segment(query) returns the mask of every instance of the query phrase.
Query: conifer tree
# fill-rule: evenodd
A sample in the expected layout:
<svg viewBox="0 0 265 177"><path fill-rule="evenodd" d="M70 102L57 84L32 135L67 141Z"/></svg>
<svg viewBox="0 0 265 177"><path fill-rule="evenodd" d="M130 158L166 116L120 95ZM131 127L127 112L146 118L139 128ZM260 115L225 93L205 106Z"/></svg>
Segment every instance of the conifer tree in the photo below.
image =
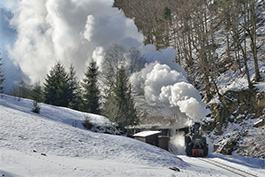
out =
<svg viewBox="0 0 265 177"><path fill-rule="evenodd" d="M128 78L126 74L126 71L123 65L117 71L115 84L112 93L107 98L106 105L105 103L104 110L104 115L110 119L112 121L118 123L121 128L124 128L125 126L132 125L136 125L139 121L138 116L137 118L136 110L134 106L134 102L131 95L131 89Z"/></svg>
<svg viewBox="0 0 265 177"><path fill-rule="evenodd" d="M31 99L36 101L37 102L44 102L44 95L43 90L39 83L37 83L37 85L36 83L31 91L30 97Z"/></svg>
<svg viewBox="0 0 265 177"><path fill-rule="evenodd" d="M0 58L0 93L3 93L3 89L4 89L2 85L4 81L5 80L4 75L2 72L2 66L3 64L1 62L2 58Z"/></svg>
<svg viewBox="0 0 265 177"><path fill-rule="evenodd" d="M69 107L74 109L77 110L81 110L81 95L79 83L77 79L76 73L75 69L73 65L71 65L69 69L69 78L68 83L69 81Z"/></svg>
<svg viewBox="0 0 265 177"><path fill-rule="evenodd" d="M63 106L67 107L69 104L69 99L70 101L69 95L70 91L69 82L69 77L63 65L59 62L50 70L50 72L45 80L44 87L45 102L49 104L52 104L58 106Z"/></svg>
<svg viewBox="0 0 265 177"><path fill-rule="evenodd" d="M83 97L84 101L83 110L87 112L98 114L100 113L100 105L99 101L100 97L100 92L98 88L97 82L98 78L98 67L96 66L96 62L93 60L92 60L85 74L85 77L82 84L84 91Z"/></svg>
<svg viewBox="0 0 265 177"><path fill-rule="evenodd" d="M44 97L42 87L41 88L40 84L36 84L31 91L31 95L30 96L32 100L33 98L33 105L32 112L37 113L39 114L40 112L41 107L39 106L39 102L43 102L44 101Z"/></svg>

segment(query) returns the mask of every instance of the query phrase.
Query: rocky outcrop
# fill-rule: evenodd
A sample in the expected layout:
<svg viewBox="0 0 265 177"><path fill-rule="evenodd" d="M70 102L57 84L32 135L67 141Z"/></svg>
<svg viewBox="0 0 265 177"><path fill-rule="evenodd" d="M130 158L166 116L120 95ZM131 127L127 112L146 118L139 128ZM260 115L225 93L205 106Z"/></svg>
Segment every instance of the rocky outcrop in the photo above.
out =
<svg viewBox="0 0 265 177"><path fill-rule="evenodd" d="M237 150L238 146L239 139L241 138L238 137L233 138L229 139L229 140L222 148L220 152L221 153L225 155L232 155L232 152L236 150Z"/></svg>
<svg viewBox="0 0 265 177"><path fill-rule="evenodd" d="M203 126L202 126L205 132L211 134L209 135L217 139L220 137L223 137L214 142L214 150L223 154L229 155L235 152L241 155L245 155L245 151L242 148L247 144L251 146L247 148L251 148L252 144L249 144L244 140L247 136L255 139L259 138L259 136L255 137L255 135L251 137L252 135L249 130L255 128L259 128L263 133L265 125L265 92L259 92L251 90L243 90L241 91L230 91L226 93L220 98L220 102L216 103L209 104L208 107L212 112L210 118L204 122ZM258 152L254 157L259 157ZM234 130L229 130L232 126ZM257 143L254 143L256 149Z"/></svg>
<svg viewBox="0 0 265 177"><path fill-rule="evenodd" d="M220 102L208 105L208 108L212 111L211 118L212 121L205 122L204 127L203 127L205 131L211 131L215 129L216 129L216 134L222 134L222 128L224 125L225 127L228 122L234 123L232 122L238 123L242 122L243 119L252 119L257 118L263 115L264 114L265 106L265 94L264 92L260 93L258 93L254 90L244 90L240 91L230 91L226 93L220 98Z"/></svg>

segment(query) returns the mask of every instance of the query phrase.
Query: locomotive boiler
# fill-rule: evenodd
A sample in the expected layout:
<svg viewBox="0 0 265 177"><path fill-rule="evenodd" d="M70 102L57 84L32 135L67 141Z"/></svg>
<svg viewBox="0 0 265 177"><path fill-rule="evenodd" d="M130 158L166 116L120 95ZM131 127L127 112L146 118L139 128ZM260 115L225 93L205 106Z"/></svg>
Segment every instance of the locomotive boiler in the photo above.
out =
<svg viewBox="0 0 265 177"><path fill-rule="evenodd" d="M206 137L202 136L201 132L200 131L200 123L196 122L193 126L190 127L189 134L188 133L185 137L185 144L186 150L185 148L186 153L188 156L197 157L206 157L208 154L208 145L206 141Z"/></svg>

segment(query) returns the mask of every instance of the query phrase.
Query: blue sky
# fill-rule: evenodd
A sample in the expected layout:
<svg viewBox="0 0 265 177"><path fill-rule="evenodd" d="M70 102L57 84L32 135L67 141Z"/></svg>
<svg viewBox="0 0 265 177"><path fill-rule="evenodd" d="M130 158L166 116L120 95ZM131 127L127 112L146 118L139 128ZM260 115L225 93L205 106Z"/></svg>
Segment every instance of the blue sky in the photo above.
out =
<svg viewBox="0 0 265 177"><path fill-rule="evenodd" d="M1 53L2 57L6 58L6 46L8 45L12 45L16 36L16 31L9 26L9 21L12 17L13 15L12 11L14 10L15 6L10 7L12 3L13 5L15 1L11 0L1 0L0 3L1 10L0 13L0 28L1 44L0 42Z"/></svg>
<svg viewBox="0 0 265 177"><path fill-rule="evenodd" d="M15 64L14 64L12 60L8 57L7 46L12 46L17 36L16 30L12 29L9 24L9 20L11 19L13 15L12 11L14 11L17 6L18 2L17 0L1 0L0 3L0 51L3 64L4 64L2 69L6 79L5 80L3 84L5 92L6 91L10 91L14 87L14 83L21 79L19 78L23 75L19 67Z"/></svg>
<svg viewBox="0 0 265 177"><path fill-rule="evenodd" d="M10 10L14 10L17 6L17 5L20 0L1 0L0 3L0 7L4 7Z"/></svg>
<svg viewBox="0 0 265 177"><path fill-rule="evenodd" d="M18 2L18 0L1 0L0 3L1 12L0 13L1 14L0 21L0 28L1 42L0 46L2 55L5 55L6 45L11 45L14 41L14 39L16 35L15 30L11 29L9 25L9 21L12 17L12 11L14 11L17 6Z"/></svg>

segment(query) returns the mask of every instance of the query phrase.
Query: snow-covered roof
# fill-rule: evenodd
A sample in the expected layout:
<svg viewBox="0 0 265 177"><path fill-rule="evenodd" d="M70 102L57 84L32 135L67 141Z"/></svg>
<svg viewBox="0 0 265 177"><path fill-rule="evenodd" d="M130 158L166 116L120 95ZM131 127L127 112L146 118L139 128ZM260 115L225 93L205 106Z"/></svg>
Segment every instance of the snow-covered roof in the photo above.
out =
<svg viewBox="0 0 265 177"><path fill-rule="evenodd" d="M137 137L144 137L151 136L152 135L162 133L159 131L143 131L138 133L137 133L132 136Z"/></svg>

